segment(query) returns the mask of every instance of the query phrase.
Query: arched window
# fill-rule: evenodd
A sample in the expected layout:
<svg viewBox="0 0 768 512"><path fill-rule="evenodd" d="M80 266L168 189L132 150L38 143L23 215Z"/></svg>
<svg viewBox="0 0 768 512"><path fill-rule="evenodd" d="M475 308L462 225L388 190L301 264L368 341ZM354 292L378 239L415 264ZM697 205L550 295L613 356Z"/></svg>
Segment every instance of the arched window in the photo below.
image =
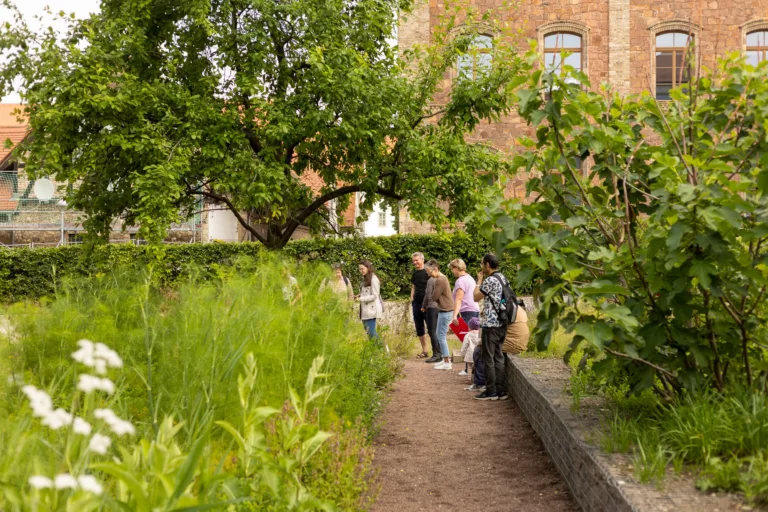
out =
<svg viewBox="0 0 768 512"><path fill-rule="evenodd" d="M488 72L492 63L492 54L493 42L491 36L479 35L474 38L467 52L459 57L457 65L458 74L459 78L466 78L474 80L479 76Z"/></svg>
<svg viewBox="0 0 768 512"><path fill-rule="evenodd" d="M660 100L671 100L670 93L671 89L690 82L693 57L690 50L690 44L693 40L693 34L681 32L664 32L656 35L655 46L655 76L656 98Z"/></svg>
<svg viewBox="0 0 768 512"><path fill-rule="evenodd" d="M746 57L749 64L756 66L763 61L768 60L768 29L764 30L760 30L749 33L746 36Z"/></svg>
<svg viewBox="0 0 768 512"><path fill-rule="evenodd" d="M581 36L576 34L564 32L557 32L548 34L544 36L544 55L545 67L547 71L559 74L563 74L565 65L571 66L577 71L582 71L583 67L583 40ZM563 58L563 52L569 54Z"/></svg>

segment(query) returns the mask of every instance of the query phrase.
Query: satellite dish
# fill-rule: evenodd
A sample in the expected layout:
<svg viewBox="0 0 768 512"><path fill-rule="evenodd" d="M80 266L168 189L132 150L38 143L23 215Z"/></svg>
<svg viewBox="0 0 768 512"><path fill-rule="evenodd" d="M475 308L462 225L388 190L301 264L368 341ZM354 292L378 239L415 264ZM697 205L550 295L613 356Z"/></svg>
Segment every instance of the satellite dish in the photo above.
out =
<svg viewBox="0 0 768 512"><path fill-rule="evenodd" d="M36 180L34 186L34 193L38 200L45 201L52 199L55 191L55 187L51 181L45 178L41 178L43 179Z"/></svg>

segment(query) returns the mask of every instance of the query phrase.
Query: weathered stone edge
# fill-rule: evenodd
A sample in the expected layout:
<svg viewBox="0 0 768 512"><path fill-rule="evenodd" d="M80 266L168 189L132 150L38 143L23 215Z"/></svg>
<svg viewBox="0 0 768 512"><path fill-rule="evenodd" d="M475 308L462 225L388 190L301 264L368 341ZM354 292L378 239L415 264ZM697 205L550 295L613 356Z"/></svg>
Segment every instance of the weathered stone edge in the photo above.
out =
<svg viewBox="0 0 768 512"><path fill-rule="evenodd" d="M582 509L588 512L599 511L641 512L634 506L605 466L595 457L594 449L585 444L569 427L567 423L577 421L569 411L557 408L535 385L535 381L516 361L514 357L507 355L506 376L509 390L531 425L542 441L553 462L565 480L574 499Z"/></svg>

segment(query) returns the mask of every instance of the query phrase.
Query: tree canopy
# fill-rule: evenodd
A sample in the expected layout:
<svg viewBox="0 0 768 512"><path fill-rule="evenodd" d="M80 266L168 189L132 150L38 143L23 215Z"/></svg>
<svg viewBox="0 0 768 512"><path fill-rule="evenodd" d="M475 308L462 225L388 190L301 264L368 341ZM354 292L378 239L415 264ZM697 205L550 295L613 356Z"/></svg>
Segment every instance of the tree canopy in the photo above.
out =
<svg viewBox="0 0 768 512"><path fill-rule="evenodd" d="M436 106L431 102L457 57L471 51L473 27L482 20L467 11L447 17L433 38L434 45L401 53L392 43L400 14L412 7L409 0L103 0L100 13L83 20L70 20L65 34L31 32L21 18L4 28L0 42L7 61L2 74L3 93L15 88L22 94L33 135L16 150L30 172L73 184L66 197L71 207L86 213L85 225L91 235L106 238L116 217L139 227L146 238L160 241L171 224L200 207L200 198L228 207L254 237L271 247L282 247L300 225L323 230L332 218L328 203L344 211L353 193L365 192L363 211L370 211L377 200L400 201L415 218L440 225L463 218L478 202L484 173L498 173L506 162L487 146L466 141L478 123L506 114L519 60L512 44L495 45L493 63L472 79L455 81L446 104ZM303 177L313 172L323 184L314 192ZM463 30L456 30L457 19L463 19Z"/></svg>

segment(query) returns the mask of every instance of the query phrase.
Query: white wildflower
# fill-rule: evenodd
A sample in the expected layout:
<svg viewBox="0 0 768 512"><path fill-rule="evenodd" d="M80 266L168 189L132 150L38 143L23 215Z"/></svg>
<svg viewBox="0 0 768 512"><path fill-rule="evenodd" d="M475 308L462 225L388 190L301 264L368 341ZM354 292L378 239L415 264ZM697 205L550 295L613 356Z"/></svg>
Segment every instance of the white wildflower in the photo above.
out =
<svg viewBox="0 0 768 512"><path fill-rule="evenodd" d="M79 484L81 489L92 493L97 495L101 495L103 491L101 484L97 480L96 478L91 475L80 475L77 480Z"/></svg>
<svg viewBox="0 0 768 512"><path fill-rule="evenodd" d="M92 430L92 426L86 421L82 418L76 417L73 422L73 431L78 434L85 435L85 436L90 435Z"/></svg>
<svg viewBox="0 0 768 512"><path fill-rule="evenodd" d="M89 450L102 455L106 454L108 449L111 445L111 440L109 437L96 433L91 439L89 445Z"/></svg>
<svg viewBox="0 0 768 512"><path fill-rule="evenodd" d="M80 374L77 389L86 393L89 393L96 390L103 391L109 394L114 393L115 388L113 382L107 378L101 378L86 374Z"/></svg>
<svg viewBox="0 0 768 512"><path fill-rule="evenodd" d="M117 418L116 414L110 409L104 409L98 408L94 410L94 418L101 419L109 423L111 419Z"/></svg>
<svg viewBox="0 0 768 512"><path fill-rule="evenodd" d="M60 474L55 477L54 481L54 485L56 489L77 489L77 481L72 475L68 474Z"/></svg>
<svg viewBox="0 0 768 512"><path fill-rule="evenodd" d="M35 417L45 417L53 410L53 402L49 395L44 391L38 389L31 385L26 385L21 389L28 398Z"/></svg>
<svg viewBox="0 0 768 512"><path fill-rule="evenodd" d="M134 426L128 421L120 419L111 409L96 409L94 412L94 416L98 419L102 419L109 425L111 429L116 435L121 436L126 434L130 435L134 435L136 431Z"/></svg>
<svg viewBox="0 0 768 512"><path fill-rule="evenodd" d="M79 349L72 354L72 358L76 361L84 365L95 369L96 373L102 375L106 374L107 368L110 367L118 368L123 366L123 361L115 351L111 349L103 343L94 343L88 340L80 340L78 343Z"/></svg>
<svg viewBox="0 0 768 512"><path fill-rule="evenodd" d="M107 362L101 359L96 359L93 366L97 374L104 375L107 373Z"/></svg>
<svg viewBox="0 0 768 512"><path fill-rule="evenodd" d="M129 422L125 420L117 419L117 421L109 424L112 430L116 435L121 436L126 434L130 435L134 435L136 432L135 427Z"/></svg>
<svg viewBox="0 0 768 512"><path fill-rule="evenodd" d="M94 351L94 358L100 359L104 361L111 367L118 368L123 366L123 361L115 351L111 349L103 343L96 343Z"/></svg>
<svg viewBox="0 0 768 512"><path fill-rule="evenodd" d="M42 419L41 424L47 426L53 430L56 430L72 423L74 417L68 412L62 408L58 408L54 411L51 411Z"/></svg>
<svg viewBox="0 0 768 512"><path fill-rule="evenodd" d="M52 488L53 486L53 481L49 478L42 476L36 475L38 476L33 476L29 478L28 482L32 487L37 489Z"/></svg>

